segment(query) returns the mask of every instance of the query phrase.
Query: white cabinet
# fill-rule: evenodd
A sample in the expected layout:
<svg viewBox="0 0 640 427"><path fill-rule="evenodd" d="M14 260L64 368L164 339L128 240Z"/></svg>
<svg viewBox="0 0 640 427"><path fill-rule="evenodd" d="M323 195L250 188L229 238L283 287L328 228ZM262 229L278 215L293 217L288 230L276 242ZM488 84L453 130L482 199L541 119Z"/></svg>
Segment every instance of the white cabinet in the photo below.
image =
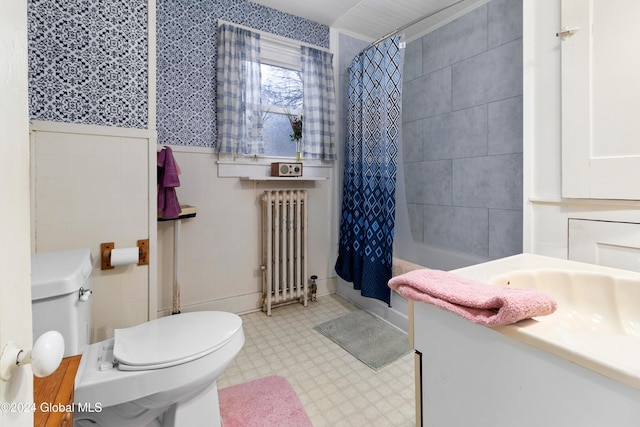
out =
<svg viewBox="0 0 640 427"><path fill-rule="evenodd" d="M569 259L577 261L640 272L640 224L634 223L576 219L569 219Z"/></svg>
<svg viewBox="0 0 640 427"><path fill-rule="evenodd" d="M562 0L560 36L561 40L562 106L562 196L568 198L621 199L640 200L640 79L640 38L637 33L637 24L640 20L640 3L636 0L612 0L604 1L582 0Z"/></svg>

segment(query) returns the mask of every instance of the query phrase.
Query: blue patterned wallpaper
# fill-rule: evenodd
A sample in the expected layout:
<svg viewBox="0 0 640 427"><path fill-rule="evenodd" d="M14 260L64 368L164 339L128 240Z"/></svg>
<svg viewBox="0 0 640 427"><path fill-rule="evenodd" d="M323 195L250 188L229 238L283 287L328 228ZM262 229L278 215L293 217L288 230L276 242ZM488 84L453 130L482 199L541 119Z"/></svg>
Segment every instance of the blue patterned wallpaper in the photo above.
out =
<svg viewBox="0 0 640 427"><path fill-rule="evenodd" d="M244 0L157 0L157 102L157 119L158 139L160 144L186 145L208 147L212 146L216 139L216 127L215 100L216 82L215 73L217 20L221 19L323 47L329 48L329 30L327 26Z"/></svg>
<svg viewBox="0 0 640 427"><path fill-rule="evenodd" d="M138 128L146 128L148 123L147 0L29 0L28 6L29 80L30 119Z"/></svg>
<svg viewBox="0 0 640 427"><path fill-rule="evenodd" d="M29 101L30 119L138 128L148 128L147 0L28 0L29 36ZM218 18L323 47L329 47L329 30L327 26L244 0L157 0L157 127L160 144L212 146L216 138L215 95L216 30Z"/></svg>

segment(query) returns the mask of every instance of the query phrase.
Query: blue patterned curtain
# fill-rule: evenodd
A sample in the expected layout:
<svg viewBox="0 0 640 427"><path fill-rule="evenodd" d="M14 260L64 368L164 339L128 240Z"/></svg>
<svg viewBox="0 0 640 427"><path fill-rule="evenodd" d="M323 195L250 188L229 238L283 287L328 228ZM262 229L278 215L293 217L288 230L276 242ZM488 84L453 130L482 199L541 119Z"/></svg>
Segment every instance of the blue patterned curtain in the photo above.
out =
<svg viewBox="0 0 640 427"><path fill-rule="evenodd" d="M334 139L335 91L332 62L333 54L306 46L301 46L301 67L303 86L303 110L304 124L303 129L304 157L310 159L335 160L336 156Z"/></svg>
<svg viewBox="0 0 640 427"><path fill-rule="evenodd" d="M394 228L397 161L401 122L402 82L402 58L400 47L403 36L396 36L367 49L352 61L349 71L348 120L345 159L343 196L338 257L335 268L340 277L353 283L355 289L360 290L363 296L375 298L390 304L391 292L387 285L391 275Z"/></svg>
<svg viewBox="0 0 640 427"><path fill-rule="evenodd" d="M264 145L262 128L263 124L261 105L261 83L259 34L243 29L224 24L218 28L217 58L217 134L216 151L225 153L248 154L259 154L264 153Z"/></svg>

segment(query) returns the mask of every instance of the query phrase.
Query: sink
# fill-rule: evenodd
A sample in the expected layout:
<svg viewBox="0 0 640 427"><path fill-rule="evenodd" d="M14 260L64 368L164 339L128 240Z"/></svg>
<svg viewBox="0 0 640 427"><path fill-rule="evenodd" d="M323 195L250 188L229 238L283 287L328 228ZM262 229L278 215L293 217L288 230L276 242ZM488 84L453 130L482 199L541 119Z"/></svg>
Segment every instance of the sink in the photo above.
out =
<svg viewBox="0 0 640 427"><path fill-rule="evenodd" d="M553 319L559 326L577 332L589 332L601 334L620 334L640 337L640 280L584 271L551 269L533 269L510 272L493 277L489 282L498 286L536 289L551 295L559 305Z"/></svg>

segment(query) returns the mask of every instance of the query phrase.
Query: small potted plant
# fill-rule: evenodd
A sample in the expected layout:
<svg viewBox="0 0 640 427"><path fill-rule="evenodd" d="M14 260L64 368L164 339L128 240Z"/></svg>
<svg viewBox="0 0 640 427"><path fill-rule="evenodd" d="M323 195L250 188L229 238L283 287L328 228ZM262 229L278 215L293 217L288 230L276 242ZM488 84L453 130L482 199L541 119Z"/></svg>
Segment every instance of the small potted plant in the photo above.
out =
<svg viewBox="0 0 640 427"><path fill-rule="evenodd" d="M291 140L295 142L296 146L296 160L300 161L302 157L302 134L303 118L302 114L299 118L297 116L289 114L288 116L292 130L292 134L290 134Z"/></svg>

